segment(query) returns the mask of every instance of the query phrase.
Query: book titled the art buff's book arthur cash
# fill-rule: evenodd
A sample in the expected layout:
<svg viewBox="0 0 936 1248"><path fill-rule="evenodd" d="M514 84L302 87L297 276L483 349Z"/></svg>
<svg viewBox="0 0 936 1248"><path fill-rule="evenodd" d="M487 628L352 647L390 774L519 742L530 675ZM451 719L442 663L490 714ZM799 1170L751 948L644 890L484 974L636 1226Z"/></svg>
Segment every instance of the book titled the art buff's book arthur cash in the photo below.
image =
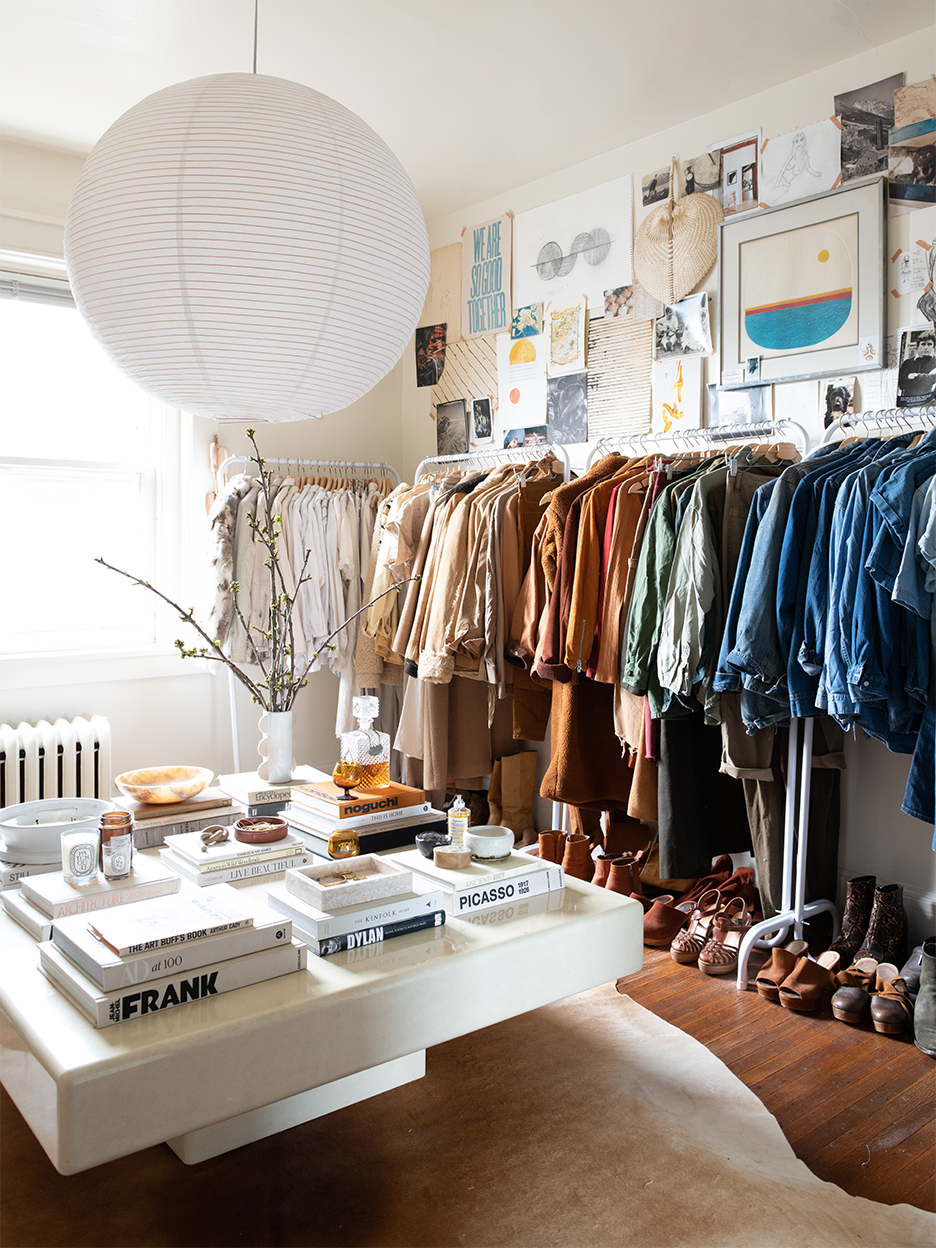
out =
<svg viewBox="0 0 936 1248"><path fill-rule="evenodd" d="M312 783L293 786L291 790L291 802L316 810L330 818L342 820L353 820L373 813L394 811L425 804L425 790L393 783L374 790L355 792L346 798L343 790L328 779Z"/></svg>
<svg viewBox="0 0 936 1248"><path fill-rule="evenodd" d="M165 866L182 878L201 887L212 886L221 882L233 883L275 875L291 868L312 865L316 860L315 855L307 849L294 847L286 855L257 861L247 861L210 872L201 872L190 862L166 848L159 850L160 858Z"/></svg>
<svg viewBox="0 0 936 1248"><path fill-rule="evenodd" d="M178 892L180 885L179 876L156 859L143 855L134 855L131 875L122 880L108 881L100 874L94 883L78 887L67 884L61 871L42 876L26 877L21 882L21 891L30 903L52 919L125 905L149 898Z"/></svg>
<svg viewBox="0 0 936 1248"><path fill-rule="evenodd" d="M84 916L74 916L56 921L51 931L52 942L86 975L105 991L121 989L169 975L192 971L210 964L288 944L292 936L291 920L234 889L238 902L250 908L253 924L183 942L161 944L155 949L119 956L92 934Z"/></svg>
<svg viewBox="0 0 936 1248"><path fill-rule="evenodd" d="M39 944L40 969L98 1029L127 1020L143 1017L306 968L308 951L303 942L293 939L287 944L228 959L179 974L172 974L140 986L105 992L84 975L51 941Z"/></svg>
<svg viewBox="0 0 936 1248"><path fill-rule="evenodd" d="M352 950L382 943L415 932L444 925L446 916L444 911L439 910L430 914L417 916L391 923L377 925L360 930L318 940L298 927L294 928L297 939L302 939L314 955L324 957L348 950Z"/></svg>
<svg viewBox="0 0 936 1248"><path fill-rule="evenodd" d="M174 896L152 899L93 916L87 922L88 929L116 955L123 956L172 947L219 933L253 926L253 915L241 899L237 890L224 883L209 891L203 891L189 886Z"/></svg>
<svg viewBox="0 0 936 1248"><path fill-rule="evenodd" d="M446 912L455 917L490 907L512 903L540 894L565 888L562 866L526 855L514 854L502 862L489 864L472 862L469 868L454 870L438 867L415 849L387 855L392 861L433 881L443 890Z"/></svg>
<svg viewBox="0 0 936 1248"><path fill-rule="evenodd" d="M268 890L267 901L270 908L291 920L316 940L342 935L378 926L426 916L443 909L443 890L431 881L414 876L412 891L399 896L355 906L338 907L331 911L318 909L288 890L285 884L274 885Z"/></svg>

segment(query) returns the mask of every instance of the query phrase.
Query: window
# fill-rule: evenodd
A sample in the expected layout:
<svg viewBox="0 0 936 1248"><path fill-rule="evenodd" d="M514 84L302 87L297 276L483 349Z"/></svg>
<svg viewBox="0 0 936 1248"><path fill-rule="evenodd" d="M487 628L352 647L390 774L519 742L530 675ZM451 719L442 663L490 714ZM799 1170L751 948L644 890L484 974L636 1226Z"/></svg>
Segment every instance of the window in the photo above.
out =
<svg viewBox="0 0 936 1248"><path fill-rule="evenodd" d="M15 278L7 256L0 280L0 338L3 402L0 418L0 526L5 608L0 614L0 657L145 650L171 644L178 621L153 595L93 562L96 556L148 580L179 601L191 602L186 516L191 512L192 419L146 396L114 367L92 336L70 297L62 265L57 276Z"/></svg>

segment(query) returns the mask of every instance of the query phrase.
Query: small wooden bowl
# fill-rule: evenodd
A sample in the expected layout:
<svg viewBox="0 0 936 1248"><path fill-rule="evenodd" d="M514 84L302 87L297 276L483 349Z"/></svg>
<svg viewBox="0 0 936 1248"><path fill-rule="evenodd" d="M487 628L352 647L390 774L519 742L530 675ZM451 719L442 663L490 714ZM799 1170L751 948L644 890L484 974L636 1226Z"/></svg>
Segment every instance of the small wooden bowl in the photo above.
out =
<svg viewBox="0 0 936 1248"><path fill-rule="evenodd" d="M240 818L234 825L234 836L239 841L249 843L262 843L278 841L286 837L288 830L288 825L285 819L275 816L261 816Z"/></svg>

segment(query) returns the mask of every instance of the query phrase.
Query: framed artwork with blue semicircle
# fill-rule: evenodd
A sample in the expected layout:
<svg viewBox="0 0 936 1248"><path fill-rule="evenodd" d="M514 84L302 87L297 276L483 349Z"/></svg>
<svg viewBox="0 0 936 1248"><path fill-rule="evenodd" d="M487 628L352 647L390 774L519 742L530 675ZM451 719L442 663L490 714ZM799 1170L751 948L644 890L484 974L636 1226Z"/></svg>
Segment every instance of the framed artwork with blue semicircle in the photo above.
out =
<svg viewBox="0 0 936 1248"><path fill-rule="evenodd" d="M744 362L758 357L760 381L782 381L882 368L884 335L884 245L885 179L878 177L739 219L728 219L721 225L719 263L721 385L745 384Z"/></svg>

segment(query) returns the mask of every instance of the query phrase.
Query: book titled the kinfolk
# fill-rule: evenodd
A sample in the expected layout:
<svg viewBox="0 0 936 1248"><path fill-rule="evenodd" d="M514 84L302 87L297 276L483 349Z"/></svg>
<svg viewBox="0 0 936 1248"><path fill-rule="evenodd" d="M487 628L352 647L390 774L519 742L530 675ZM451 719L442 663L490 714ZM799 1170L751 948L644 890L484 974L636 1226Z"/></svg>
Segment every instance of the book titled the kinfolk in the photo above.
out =
<svg viewBox="0 0 936 1248"><path fill-rule="evenodd" d="M156 949L119 956L90 932L85 916L74 916L56 921L51 931L51 940L79 969L105 991L123 989L171 974L182 974L221 961L289 943L292 935L291 919L275 912L255 901L251 906L254 924L179 943L163 945ZM246 906L251 899L239 892L238 899Z"/></svg>
<svg viewBox="0 0 936 1248"><path fill-rule="evenodd" d="M21 891L30 903L54 920L69 915L108 909L146 899L178 892L180 885L179 876L157 860L143 855L134 855L131 875L122 880L110 881L99 875L94 883L78 887L67 884L61 871L46 875L25 877L20 883Z"/></svg>
<svg viewBox="0 0 936 1248"><path fill-rule="evenodd" d="M267 903L273 910L290 919L316 940L342 935L417 917L421 918L443 909L443 891L431 882L413 877L413 891L381 901L337 908L331 911L317 909L298 896L288 891L285 884L274 885L267 891Z"/></svg>
<svg viewBox="0 0 936 1248"><path fill-rule="evenodd" d="M220 884L208 892L189 888L172 897L152 899L95 916L86 923L92 934L118 956L169 948L191 941L253 925L253 916L240 897L238 891L226 884Z"/></svg>
<svg viewBox="0 0 936 1248"><path fill-rule="evenodd" d="M374 790L352 793L347 799L343 790L328 779L312 783L292 786L291 801L318 811L333 819L350 820L373 813L399 810L407 807L425 805L425 790L393 783Z"/></svg>
<svg viewBox="0 0 936 1248"><path fill-rule="evenodd" d="M325 957L342 951L380 944L388 940L414 932L444 926L446 915L442 910L364 929L317 940L309 933L303 933L301 938L305 940L311 952L318 956Z"/></svg>
<svg viewBox="0 0 936 1248"><path fill-rule="evenodd" d="M141 986L105 992L90 980L50 941L39 944L40 968L74 1005L86 1015L96 1027L101 1028L130 1019L140 1018L266 980L306 969L308 948L303 942L293 939L287 944L228 959L186 972L170 975Z"/></svg>

